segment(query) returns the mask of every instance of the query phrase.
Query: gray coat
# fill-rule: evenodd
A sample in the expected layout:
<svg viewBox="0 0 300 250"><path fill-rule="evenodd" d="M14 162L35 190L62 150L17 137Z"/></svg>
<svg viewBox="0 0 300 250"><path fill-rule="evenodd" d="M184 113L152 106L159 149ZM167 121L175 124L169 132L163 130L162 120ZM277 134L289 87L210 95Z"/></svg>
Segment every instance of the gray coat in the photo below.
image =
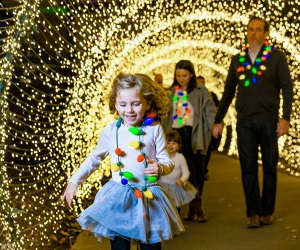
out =
<svg viewBox="0 0 300 250"><path fill-rule="evenodd" d="M193 153L195 153L198 151L205 155L209 146L211 138L211 128L214 123L215 119L216 111L216 107L211 95L211 94L205 86L201 84L188 94L188 99L192 106L194 110L193 124L192 129L192 139L191 137ZM173 106L171 102L169 114L162 122L162 125L165 131L166 132L172 129L172 124ZM174 94L174 90L172 87L171 92L171 98Z"/></svg>

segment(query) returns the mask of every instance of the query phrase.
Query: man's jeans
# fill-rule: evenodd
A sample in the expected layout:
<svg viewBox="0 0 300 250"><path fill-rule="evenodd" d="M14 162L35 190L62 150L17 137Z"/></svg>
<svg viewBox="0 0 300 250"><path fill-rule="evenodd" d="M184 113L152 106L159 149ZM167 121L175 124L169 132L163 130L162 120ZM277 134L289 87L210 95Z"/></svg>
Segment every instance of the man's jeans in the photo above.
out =
<svg viewBox="0 0 300 250"><path fill-rule="evenodd" d="M277 125L277 121L273 120L255 119L247 119L245 120L239 120L237 123L238 149L242 175L242 180L246 202L247 210L247 217L254 215L264 216L265 215L272 215L274 211L276 194L277 178L278 148L277 133L276 134ZM263 177L263 182L262 197L260 194L258 175L258 148L260 144L262 157Z"/></svg>

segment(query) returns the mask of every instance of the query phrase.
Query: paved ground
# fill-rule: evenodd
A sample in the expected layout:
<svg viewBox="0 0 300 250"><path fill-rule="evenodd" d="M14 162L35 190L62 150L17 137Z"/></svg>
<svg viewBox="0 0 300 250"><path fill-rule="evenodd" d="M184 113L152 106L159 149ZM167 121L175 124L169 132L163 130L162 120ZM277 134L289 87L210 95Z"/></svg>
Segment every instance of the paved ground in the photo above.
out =
<svg viewBox="0 0 300 250"><path fill-rule="evenodd" d="M210 179L205 183L204 198L204 205L208 219L207 223L201 224L194 222L188 223L186 232L169 241L163 243L163 250L270 250L296 250L300 249L300 178L281 173L278 174L278 186L277 203L275 216L276 220L272 226L266 226L256 229L247 229L246 224L245 207L241 181L239 164L238 160L229 157L218 153L213 153L209 168ZM83 232L78 237L72 249L81 250L106 250L110 249L109 242L105 239L103 243L99 243L89 232ZM137 249L134 245L132 249Z"/></svg>

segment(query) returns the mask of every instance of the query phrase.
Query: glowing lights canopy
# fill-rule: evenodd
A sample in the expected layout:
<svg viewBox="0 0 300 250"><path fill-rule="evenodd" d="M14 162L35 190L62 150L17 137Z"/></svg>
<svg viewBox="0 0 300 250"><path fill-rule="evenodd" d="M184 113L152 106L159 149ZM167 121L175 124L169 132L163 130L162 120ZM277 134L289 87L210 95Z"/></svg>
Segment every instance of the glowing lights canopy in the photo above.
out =
<svg viewBox="0 0 300 250"><path fill-rule="evenodd" d="M155 73L163 73L165 86L171 85L175 63L181 59L189 59L195 64L197 73L206 77L207 87L221 97L231 56L237 53L245 42L245 27L251 15L265 17L271 24L270 43L284 50L287 54L294 85L294 100L290 134L279 139L281 161L280 166L292 175L300 175L299 156L300 130L299 107L299 63L300 59L299 30L299 1L211 1L207 0L191 1L142 1L138 0L124 1L70 1L66 0L56 1L20 1L0 6L5 20L1 20L1 62L0 66L1 114L1 164L0 195L2 203L0 207L1 233L0 238L11 248L43 247L49 244L49 234L58 232L65 210L59 199L70 176L94 147L102 128L114 117L108 113L106 94L111 81L119 71L139 72L148 74L153 77ZM76 214L83 209L83 201L91 192L92 188L101 188L101 178L109 175L109 166L107 162L102 164L100 169L83 184L74 203ZM228 154L237 155L235 127L235 111L232 105L225 120L226 124L233 126ZM225 129L220 148L223 152L227 134Z"/></svg>

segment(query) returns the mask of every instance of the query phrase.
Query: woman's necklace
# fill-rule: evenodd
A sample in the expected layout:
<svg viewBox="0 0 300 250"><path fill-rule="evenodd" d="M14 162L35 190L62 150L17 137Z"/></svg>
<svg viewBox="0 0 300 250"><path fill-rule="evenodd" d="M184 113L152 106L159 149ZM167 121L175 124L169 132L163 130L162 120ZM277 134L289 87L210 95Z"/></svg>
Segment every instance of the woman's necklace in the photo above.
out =
<svg viewBox="0 0 300 250"><path fill-rule="evenodd" d="M182 125L184 119L188 120L191 113L191 109L188 106L188 97L186 91L182 91L178 85L174 86L174 91L175 89L174 95L172 98L173 104L174 102L176 106L175 113L173 116L173 121L177 121L179 125Z"/></svg>
<svg viewBox="0 0 300 250"><path fill-rule="evenodd" d="M260 58L256 58L256 59L253 65L247 58L246 50L250 47L248 45L244 47L242 52L239 55L239 62L243 65L237 68L237 72L240 73L239 80L244 81L244 86L247 87L251 84L250 83L256 84L257 82L257 77L261 76L266 69L266 65L261 64L269 58L274 49L274 47L269 45L268 41L264 41L264 49L263 54Z"/></svg>
<svg viewBox="0 0 300 250"><path fill-rule="evenodd" d="M121 182L123 185L127 185L133 190L134 194L137 198L141 198L143 195L148 198L151 199L154 197L150 189L147 189L147 182L151 183L157 181L157 177L153 176L144 176L145 181L144 185L140 191L137 187L133 187L127 182L135 177L132 172L126 171L121 171L124 166L121 160L121 156L125 155L121 148L119 148L118 131L121 126L122 122L122 118L120 116L116 124L117 129L116 130L116 144L117 148L115 149L115 153L117 156L117 162L111 165L111 169L116 172L118 172L121 177ZM154 122L155 114L149 113L145 119L142 123L141 127L131 127L127 130L138 137L138 141L131 141L128 145L140 151L140 153L137 158L137 162L144 162L146 169L148 166L146 159L146 155L143 149L143 143L142 139L144 134L145 134L144 130L146 126L150 126Z"/></svg>

